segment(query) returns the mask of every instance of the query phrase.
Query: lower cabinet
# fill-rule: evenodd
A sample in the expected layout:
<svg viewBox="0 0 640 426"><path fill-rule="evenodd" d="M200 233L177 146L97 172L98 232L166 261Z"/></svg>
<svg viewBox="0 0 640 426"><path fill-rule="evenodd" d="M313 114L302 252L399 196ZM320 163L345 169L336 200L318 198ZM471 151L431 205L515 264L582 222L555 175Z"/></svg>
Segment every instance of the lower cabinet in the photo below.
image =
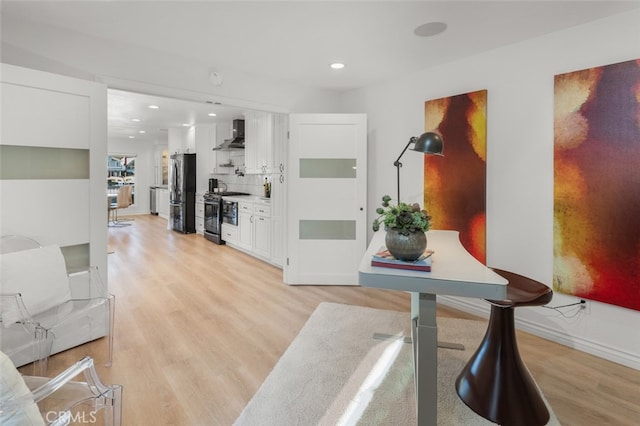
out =
<svg viewBox="0 0 640 426"><path fill-rule="evenodd" d="M284 248L284 236L285 234L283 225L284 225L283 221L281 217L271 217L271 256L270 260L272 264L281 267L283 266Z"/></svg>
<svg viewBox="0 0 640 426"><path fill-rule="evenodd" d="M254 232L253 239L253 252L262 257L269 259L271 256L271 220L269 217L257 216L253 216L253 228Z"/></svg>
<svg viewBox="0 0 640 426"><path fill-rule="evenodd" d="M239 208L238 219L238 228L239 236L238 240L237 245L246 250L252 251L253 235L253 217L251 213L247 213Z"/></svg>
<svg viewBox="0 0 640 426"><path fill-rule="evenodd" d="M157 203L156 207L159 216L168 219L169 217L169 190L164 188L158 188L156 191Z"/></svg>
<svg viewBox="0 0 640 426"><path fill-rule="evenodd" d="M195 219L196 233L200 234L204 234L204 203L201 199L201 197L197 197L195 205L196 205L195 215Z"/></svg>
<svg viewBox="0 0 640 426"><path fill-rule="evenodd" d="M238 245L238 227L224 223L223 222L221 230L222 235L222 239L229 244Z"/></svg>
<svg viewBox="0 0 640 426"><path fill-rule="evenodd" d="M226 242L253 254L268 261L271 261L272 232L271 213L271 206L265 203L261 202L252 203L243 201L238 203L238 226L236 227L223 225L222 230L223 234L223 238ZM235 234L230 235L231 240L227 236L227 232L231 232L232 227Z"/></svg>

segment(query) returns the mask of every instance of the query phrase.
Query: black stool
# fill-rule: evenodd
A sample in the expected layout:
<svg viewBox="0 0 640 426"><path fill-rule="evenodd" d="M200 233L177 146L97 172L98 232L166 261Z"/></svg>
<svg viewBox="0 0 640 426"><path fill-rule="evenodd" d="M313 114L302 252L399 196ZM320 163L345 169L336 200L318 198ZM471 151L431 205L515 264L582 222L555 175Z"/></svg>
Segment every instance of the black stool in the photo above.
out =
<svg viewBox="0 0 640 426"><path fill-rule="evenodd" d="M456 391L465 404L480 416L501 425L538 426L548 424L549 413L537 386L523 362L519 353L516 340L514 318L514 308L522 306L537 306L547 304L553 297L553 291L542 283L508 271L492 268L498 274L508 280L506 300L488 300L491 304L491 313L486 333L479 347L463 369L456 380Z"/></svg>

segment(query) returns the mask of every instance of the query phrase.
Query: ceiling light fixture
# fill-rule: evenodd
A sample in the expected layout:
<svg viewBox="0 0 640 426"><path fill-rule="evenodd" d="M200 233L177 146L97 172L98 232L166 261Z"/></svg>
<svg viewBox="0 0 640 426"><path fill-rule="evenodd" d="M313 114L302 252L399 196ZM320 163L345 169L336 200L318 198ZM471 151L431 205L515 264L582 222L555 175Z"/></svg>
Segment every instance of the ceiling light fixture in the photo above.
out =
<svg viewBox="0 0 640 426"><path fill-rule="evenodd" d="M134 139L136 137L134 136L129 136L130 139Z"/></svg>
<svg viewBox="0 0 640 426"><path fill-rule="evenodd" d="M137 118L132 118L131 121L136 122L140 122L141 120Z"/></svg>
<svg viewBox="0 0 640 426"><path fill-rule="evenodd" d="M419 37L431 37L444 32L447 28L447 24L443 22L429 22L419 26L414 30L414 34Z"/></svg>
<svg viewBox="0 0 640 426"><path fill-rule="evenodd" d="M338 62L334 62L336 63L331 63L330 66L333 69L343 69L345 66L345 64Z"/></svg>
<svg viewBox="0 0 640 426"><path fill-rule="evenodd" d="M217 114L215 113L209 113L208 116L213 117L217 116Z"/></svg>
<svg viewBox="0 0 640 426"><path fill-rule="evenodd" d="M140 130L139 132L140 134L144 134L147 132L144 130Z"/></svg>
<svg viewBox="0 0 640 426"><path fill-rule="evenodd" d="M159 106L155 105L149 105L148 108L153 109L159 109Z"/></svg>

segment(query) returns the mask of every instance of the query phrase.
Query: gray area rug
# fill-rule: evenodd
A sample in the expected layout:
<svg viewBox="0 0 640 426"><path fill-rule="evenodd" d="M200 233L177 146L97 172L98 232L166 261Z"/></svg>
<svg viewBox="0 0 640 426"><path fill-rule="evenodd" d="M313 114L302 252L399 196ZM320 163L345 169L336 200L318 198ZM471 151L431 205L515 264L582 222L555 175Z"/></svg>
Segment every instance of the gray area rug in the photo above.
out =
<svg viewBox="0 0 640 426"><path fill-rule="evenodd" d="M378 333L410 337L410 315L406 313L331 303L322 303L317 308L246 407L234 424L239 426L270 425L416 425L413 361L411 344L398 340L373 340L373 334ZM487 322L444 318L438 318L439 340L462 343L466 347L465 351L438 349L438 425L491 425L492 423L476 415L458 397L455 390L455 378L480 343L485 331ZM552 409L549 425L559 425Z"/></svg>

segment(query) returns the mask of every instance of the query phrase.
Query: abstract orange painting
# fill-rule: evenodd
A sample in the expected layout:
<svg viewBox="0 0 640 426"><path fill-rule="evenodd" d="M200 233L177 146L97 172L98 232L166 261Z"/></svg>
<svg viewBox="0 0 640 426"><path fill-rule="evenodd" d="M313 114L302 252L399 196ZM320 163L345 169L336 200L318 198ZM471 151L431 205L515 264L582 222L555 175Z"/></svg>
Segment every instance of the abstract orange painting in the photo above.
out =
<svg viewBox="0 0 640 426"><path fill-rule="evenodd" d="M486 259L486 163L487 90L473 92L434 100L425 101L425 131L437 131L442 136L444 143L444 157L424 155L424 203L428 212L432 217L432 229L459 231L461 243L475 258L484 263Z"/></svg>
<svg viewBox="0 0 640 426"><path fill-rule="evenodd" d="M640 311L640 59L557 75L554 84L554 290L560 292Z"/></svg>

